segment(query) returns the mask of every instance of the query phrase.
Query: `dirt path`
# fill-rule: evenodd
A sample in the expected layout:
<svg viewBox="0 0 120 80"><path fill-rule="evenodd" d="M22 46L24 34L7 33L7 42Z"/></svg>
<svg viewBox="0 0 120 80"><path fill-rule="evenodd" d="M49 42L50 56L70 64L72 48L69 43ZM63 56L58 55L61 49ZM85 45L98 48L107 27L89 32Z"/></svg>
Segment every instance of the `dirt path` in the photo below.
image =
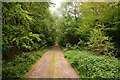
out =
<svg viewBox="0 0 120 80"><path fill-rule="evenodd" d="M28 78L79 78L78 74L75 72L75 71L67 61L64 57L64 56L60 48L58 47L60 46L54 46L54 47L44 54L42 58L35 64L31 70L31 71L28 72L25 76Z"/></svg>

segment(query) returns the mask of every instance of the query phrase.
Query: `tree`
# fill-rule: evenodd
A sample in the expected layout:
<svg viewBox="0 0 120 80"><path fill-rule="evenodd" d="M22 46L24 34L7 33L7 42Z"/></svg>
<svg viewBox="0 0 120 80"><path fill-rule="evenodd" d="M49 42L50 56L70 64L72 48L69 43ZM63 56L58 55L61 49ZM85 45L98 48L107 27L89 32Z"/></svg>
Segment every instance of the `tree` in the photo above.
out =
<svg viewBox="0 0 120 80"><path fill-rule="evenodd" d="M53 29L52 25L53 27L52 21L53 23L53 17L49 10L49 5L51 4L47 2L33 3L30 2L26 3L17 3L10 2L8 3L4 2L2 8L3 6L3 29L2 34L3 40L2 44L3 48L2 47L3 52L3 56L5 53L9 53L13 51L29 51L38 49L46 45L52 45L54 44L54 40L53 33L52 33L54 29Z"/></svg>

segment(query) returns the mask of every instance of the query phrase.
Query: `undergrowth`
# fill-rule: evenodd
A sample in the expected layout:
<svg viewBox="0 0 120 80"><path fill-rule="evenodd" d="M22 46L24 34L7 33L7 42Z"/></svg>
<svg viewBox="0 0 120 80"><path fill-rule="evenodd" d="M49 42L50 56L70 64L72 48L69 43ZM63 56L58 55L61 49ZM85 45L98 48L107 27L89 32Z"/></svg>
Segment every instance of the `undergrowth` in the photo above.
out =
<svg viewBox="0 0 120 80"><path fill-rule="evenodd" d="M31 52L23 52L22 54L15 56L12 60L8 61L3 60L3 64L2 67L3 65L2 74L2 79L6 80L7 79L23 78L26 72L28 72L32 67L32 65L36 63L38 59L40 59L42 56L49 48L47 48L42 50Z"/></svg>
<svg viewBox="0 0 120 80"><path fill-rule="evenodd" d="M63 49L65 57L70 62L73 67L77 71L81 78L110 78L108 79L116 78L120 78L120 64L119 66L120 62L119 59L116 58L112 56L100 55L95 55L95 53L87 51L71 50Z"/></svg>

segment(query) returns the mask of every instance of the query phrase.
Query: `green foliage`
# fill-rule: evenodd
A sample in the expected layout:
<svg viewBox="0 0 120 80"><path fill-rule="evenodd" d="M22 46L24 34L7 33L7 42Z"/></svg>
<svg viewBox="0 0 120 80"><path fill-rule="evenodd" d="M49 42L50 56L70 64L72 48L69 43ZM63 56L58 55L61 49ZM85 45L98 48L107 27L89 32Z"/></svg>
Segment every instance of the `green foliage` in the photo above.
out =
<svg viewBox="0 0 120 80"><path fill-rule="evenodd" d="M81 18L80 22L81 20L80 28L81 26L80 30L78 30L80 35L84 35L85 36L81 36L82 41L83 41L89 45L85 47L88 47L92 49L90 50L93 50L94 52L94 50L99 52L99 51L102 46L102 52L107 51L116 51L114 47L119 48L119 39L118 34L119 36L118 26L120 17L119 16L120 5L119 5L120 3L116 2L110 3L96 3L98 2L92 3L93 2L89 3L83 3L81 6ZM83 30L81 30L82 27ZM85 29L85 30L83 29L84 27ZM82 33L82 34L80 33L81 31ZM103 41L103 43L100 42Z"/></svg>
<svg viewBox="0 0 120 80"><path fill-rule="evenodd" d="M9 53L15 48L19 49L21 51L29 51L38 49L46 45L53 45L54 43L54 37L52 35L53 28L52 27L53 18L49 10L49 4L48 2L32 3L16 3L10 2L8 3L4 2L2 8L3 6L3 27L2 36L3 38L2 43L3 49L2 47L3 55L6 53L7 53L11 54ZM42 9L40 8L43 7Z"/></svg>
<svg viewBox="0 0 120 80"><path fill-rule="evenodd" d="M58 36L58 42L57 40L58 44L59 44L63 46L64 46L68 43L70 43L72 45L77 44L79 41L79 35L77 33L78 24L80 12L79 9L80 8L76 6L74 2L65 2L67 3L62 3L62 5L59 11L60 11L63 16L59 18L58 17L57 24L57 28L56 32L60 34L56 36Z"/></svg>
<svg viewBox="0 0 120 80"><path fill-rule="evenodd" d="M119 60L113 57L103 56L99 56L93 55L93 53L85 51L73 51L76 50L80 50L84 49L93 51L98 52L101 54L113 54L113 52L119 54L120 50L120 37L118 37L120 33L120 4L119 2L105 3L99 3L95 2L95 3L90 2L90 3L69 2L63 3L60 9L59 10L62 15L63 16L58 17L58 14L51 14L49 8L51 3L47 2L41 2L35 3L27 2L29 3L7 2L3 2L2 9L3 14L2 19L2 51L3 57L6 53L13 54L9 53L13 51L15 52L14 48L18 49L18 51L23 51L21 52L36 50L45 46L53 45L55 42L67 48L66 51L69 50L73 50L71 51L65 52L65 57L70 60L71 63L75 69L77 69L81 77L84 78L88 77L89 78L118 78L120 75L118 74L120 69L120 68L117 63L119 63ZM3 61L3 78L10 78L22 77L23 74L29 70L31 65L40 57L39 52L34 52L36 53L29 52L31 53L24 53L17 57L16 57L11 61Z"/></svg>
<svg viewBox="0 0 120 80"><path fill-rule="evenodd" d="M89 38L90 36L89 40L90 39L87 44L88 45L88 49L93 50L91 51L96 51L102 54L105 54L103 53L110 51L108 50L112 51L114 48L108 37L107 38L104 34L104 30L103 32L104 28L104 27L101 26L103 25L96 25L94 29L91 31L90 32ZM100 28L101 27L103 28Z"/></svg>
<svg viewBox="0 0 120 80"><path fill-rule="evenodd" d="M31 50L38 47L39 49L39 46L35 45L37 46L32 46L39 42L41 42L41 40L39 36L41 35L37 34L34 34L31 32L26 31L23 26L19 26L19 28L15 26L11 26L6 25L2 26L5 28L3 30L5 31L5 33L5 35L3 31L3 51L4 51L11 47L12 48L17 46L19 49L27 49ZM12 35L10 36L5 36L7 35ZM6 33L6 32L10 32L8 33Z"/></svg>
<svg viewBox="0 0 120 80"><path fill-rule="evenodd" d="M120 3L118 2L107 3L95 2L96 3L88 2L84 3L78 2L65 2L67 3L62 3L62 5L59 12L61 12L63 16L59 18L58 18L56 27L57 26L59 30L55 31L61 35L57 35L58 37L57 41L59 44L60 45L64 46L70 43L70 45L77 45L81 48L98 52L99 53L104 54L108 52L111 52L112 55L118 53L119 53L118 50L120 46L119 45L119 38L118 36L120 31L119 24L120 16L119 18L120 8Z"/></svg>
<svg viewBox="0 0 120 80"><path fill-rule="evenodd" d="M81 78L98 78L96 79L101 78L115 78L113 79L118 78L120 78L120 68L119 63L120 63L119 59L116 58L111 56L100 56L94 55L97 53L94 53L86 51L70 50L69 51L65 50L64 51L65 52L64 54L65 56L72 65L77 71Z"/></svg>
<svg viewBox="0 0 120 80"><path fill-rule="evenodd" d="M27 72L31 69L32 65L36 63L38 59L40 59L42 56L49 48L47 48L42 50L31 52L24 52L21 54L17 56L14 56L12 60L11 61L7 61L3 60L3 64L2 67L3 65L2 74L2 79L6 79L4 80L8 79L23 78L26 72Z"/></svg>

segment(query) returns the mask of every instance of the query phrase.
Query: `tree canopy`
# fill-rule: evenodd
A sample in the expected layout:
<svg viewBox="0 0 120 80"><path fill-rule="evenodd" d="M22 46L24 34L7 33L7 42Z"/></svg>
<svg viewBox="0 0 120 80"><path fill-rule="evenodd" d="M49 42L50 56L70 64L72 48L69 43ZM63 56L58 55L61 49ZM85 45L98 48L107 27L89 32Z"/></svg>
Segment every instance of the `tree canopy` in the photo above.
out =
<svg viewBox="0 0 120 80"><path fill-rule="evenodd" d="M3 5L3 20L2 35L3 39L2 43L3 47L3 52L4 54L15 50L28 51L35 50L40 48L46 45L53 45L54 41L54 36L52 36L54 30L52 26L53 26L53 20L54 22L53 16L50 12L49 9L50 3L46 2L32 3L33 2L22 3L18 2L20 3L9 2L9 3L4 2Z"/></svg>
<svg viewBox="0 0 120 80"><path fill-rule="evenodd" d="M99 2L85 2L87 3L79 2L75 2L77 3L71 2L67 2L69 3L62 3L62 7L59 9L60 11L63 15L60 19L59 17L59 23L57 23L60 28L58 28L59 30L60 35L58 40L59 44L64 46L69 43L71 44L69 45L79 45L79 47L89 50L96 51L103 54L103 53L107 52L111 52L112 50L115 54L117 53L118 55L119 51L119 44L120 46L119 39L120 39L118 36L120 33L119 29L120 15L119 17L120 11L119 12L120 7L120 3L118 2L107 3Z"/></svg>
<svg viewBox="0 0 120 80"><path fill-rule="evenodd" d="M53 44L57 43L62 46L70 45L75 46L73 45L78 45L79 47L80 48L98 52L103 54L107 52L111 52L117 54L120 52L120 41L119 43L120 38L118 37L120 33L120 26L119 28L120 22L120 3L118 2L107 3L97 2L85 2L87 3L81 2L63 2L60 8L59 7L59 12L61 16L56 15L58 14L52 13L49 9L50 5L54 5L50 2L37 2L39 3L31 2L24 3L12 2L7 2L9 3L4 2L2 7L3 9L3 23L2 36L3 38L2 42L3 48L2 47L4 55L5 54L11 52L15 50L25 51L29 51L36 50L45 46L53 45Z"/></svg>

